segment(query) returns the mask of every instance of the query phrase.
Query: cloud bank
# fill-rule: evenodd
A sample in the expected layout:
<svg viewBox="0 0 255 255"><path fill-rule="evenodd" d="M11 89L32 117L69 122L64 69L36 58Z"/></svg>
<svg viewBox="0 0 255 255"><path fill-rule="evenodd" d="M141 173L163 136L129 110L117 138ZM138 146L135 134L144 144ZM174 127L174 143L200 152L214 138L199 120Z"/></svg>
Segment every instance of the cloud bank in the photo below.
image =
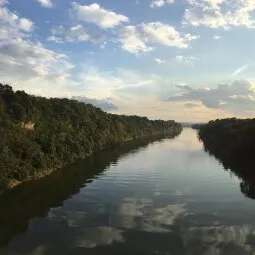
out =
<svg viewBox="0 0 255 255"><path fill-rule="evenodd" d="M205 106L209 108L220 109L226 109L232 111L232 112L243 113L247 111L249 113L253 112L254 115L255 111L255 92L250 82L243 80L239 80L229 84L221 84L214 88L200 88L196 89L189 86L179 86L180 90L180 93L174 96L170 96L167 101L198 101L202 102Z"/></svg>

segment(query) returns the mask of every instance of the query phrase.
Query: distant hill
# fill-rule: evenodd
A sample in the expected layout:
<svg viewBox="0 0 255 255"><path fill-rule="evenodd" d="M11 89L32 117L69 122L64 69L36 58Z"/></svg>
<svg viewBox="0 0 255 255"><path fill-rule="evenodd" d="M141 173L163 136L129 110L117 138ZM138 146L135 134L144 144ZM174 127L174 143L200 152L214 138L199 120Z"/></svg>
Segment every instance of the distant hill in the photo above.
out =
<svg viewBox="0 0 255 255"><path fill-rule="evenodd" d="M191 127L195 125L200 125L205 123L201 122L180 122L180 124L184 127Z"/></svg>

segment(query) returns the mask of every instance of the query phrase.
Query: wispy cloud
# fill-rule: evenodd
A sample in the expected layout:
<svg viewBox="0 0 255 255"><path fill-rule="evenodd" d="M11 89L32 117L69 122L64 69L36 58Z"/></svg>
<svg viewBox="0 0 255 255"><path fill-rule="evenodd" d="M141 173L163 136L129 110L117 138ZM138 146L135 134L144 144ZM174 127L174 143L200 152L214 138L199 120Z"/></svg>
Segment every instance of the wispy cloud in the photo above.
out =
<svg viewBox="0 0 255 255"><path fill-rule="evenodd" d="M237 69L232 73L232 76L236 76L245 71L249 66L247 63L246 65L244 65Z"/></svg>
<svg viewBox="0 0 255 255"><path fill-rule="evenodd" d="M175 57L175 61L178 63L190 65L193 65L195 60L197 60L197 58L193 56L186 56L178 55Z"/></svg>

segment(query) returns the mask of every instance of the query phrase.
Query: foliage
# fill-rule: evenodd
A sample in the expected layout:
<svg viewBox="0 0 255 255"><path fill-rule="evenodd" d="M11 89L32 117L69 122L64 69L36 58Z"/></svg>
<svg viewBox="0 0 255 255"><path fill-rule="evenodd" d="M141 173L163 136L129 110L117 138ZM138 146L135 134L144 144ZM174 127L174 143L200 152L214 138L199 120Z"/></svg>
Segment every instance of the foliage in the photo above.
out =
<svg viewBox="0 0 255 255"><path fill-rule="evenodd" d="M194 129L199 130L206 124L193 124L191 127Z"/></svg>
<svg viewBox="0 0 255 255"><path fill-rule="evenodd" d="M10 181L14 179L19 181L36 176L44 171L57 168L74 161L92 154L93 152L120 144L126 141L156 135L164 135L168 134L175 135L179 134L182 130L182 126L173 121L149 120L145 117L118 115L107 113L96 107L73 100L54 98L47 99L26 94L24 91L13 91L11 86L0 84L0 188L8 185Z"/></svg>
<svg viewBox="0 0 255 255"><path fill-rule="evenodd" d="M242 119L230 118L232 119L227 119L211 121L199 129L199 137L203 142L206 151L213 155L221 162L225 169L230 170L236 174L241 179L240 188L243 193L248 197L255 199L255 157L254 159L255 151L255 119Z"/></svg>
<svg viewBox="0 0 255 255"><path fill-rule="evenodd" d="M244 159L249 159L253 158L255 150L255 119L240 119L233 118L229 119L226 119L211 121L207 124L201 127L199 131L199 136L206 146L216 153L224 152L224 154L228 154L229 157L236 157Z"/></svg>

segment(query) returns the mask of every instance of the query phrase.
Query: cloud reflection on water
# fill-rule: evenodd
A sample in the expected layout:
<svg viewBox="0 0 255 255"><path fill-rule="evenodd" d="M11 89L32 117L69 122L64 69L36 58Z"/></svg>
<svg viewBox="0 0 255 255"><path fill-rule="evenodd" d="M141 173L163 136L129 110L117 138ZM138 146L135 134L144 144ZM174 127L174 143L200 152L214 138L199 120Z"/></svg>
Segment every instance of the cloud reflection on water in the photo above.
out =
<svg viewBox="0 0 255 255"><path fill-rule="evenodd" d="M255 255L254 246L255 235L254 229L246 225L242 226L234 226L202 227L192 227L188 229L184 236L184 240L186 252L187 255L195 255L199 254L208 255ZM253 244L251 244L251 240L253 240Z"/></svg>
<svg viewBox="0 0 255 255"><path fill-rule="evenodd" d="M113 223L116 227L128 229L134 228L141 231L152 232L171 232L171 227L177 219L188 214L187 206L184 204L170 204L164 207L160 208L156 208L154 202L149 199L140 199L135 198L131 199L124 199L123 203L120 204L118 212L115 219Z"/></svg>
<svg viewBox="0 0 255 255"><path fill-rule="evenodd" d="M115 228L109 227L97 227L95 228L90 228L82 230L76 237L74 241L74 247L93 248L94 248L99 245L110 245L115 242L124 242L124 238L122 234L122 231Z"/></svg>

